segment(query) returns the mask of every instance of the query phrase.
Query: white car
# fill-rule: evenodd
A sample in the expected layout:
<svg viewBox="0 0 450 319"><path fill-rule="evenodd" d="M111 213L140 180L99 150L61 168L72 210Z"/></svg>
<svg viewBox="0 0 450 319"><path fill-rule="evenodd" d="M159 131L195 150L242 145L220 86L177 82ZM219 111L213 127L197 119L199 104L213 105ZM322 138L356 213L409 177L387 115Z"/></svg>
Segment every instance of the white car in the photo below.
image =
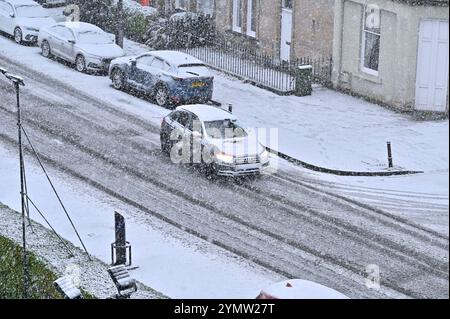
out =
<svg viewBox="0 0 450 319"><path fill-rule="evenodd" d="M14 39L17 43L28 42L36 42L39 30L44 27L57 23L44 8L35 2L30 0L0 0L0 30L10 35L14 35Z"/></svg>
<svg viewBox="0 0 450 319"><path fill-rule="evenodd" d="M122 48L115 44L115 36L106 32L94 25L81 22L61 22L40 30L38 38L38 44L41 48L43 57L49 57L54 56L75 64L75 68L80 72L93 71L108 71L110 64L112 60L126 55Z"/></svg>
<svg viewBox="0 0 450 319"><path fill-rule="evenodd" d="M240 176L259 175L266 172L270 165L269 153L259 142L256 135L240 126L235 116L226 110L211 105L185 105L177 108L163 119L161 125L160 139L162 152L170 155L172 160L177 163L200 164L210 168L212 173L222 176L236 177Z"/></svg>
<svg viewBox="0 0 450 319"><path fill-rule="evenodd" d="M256 299L350 299L347 296L335 290L317 283L300 279L291 279L274 284L262 290Z"/></svg>

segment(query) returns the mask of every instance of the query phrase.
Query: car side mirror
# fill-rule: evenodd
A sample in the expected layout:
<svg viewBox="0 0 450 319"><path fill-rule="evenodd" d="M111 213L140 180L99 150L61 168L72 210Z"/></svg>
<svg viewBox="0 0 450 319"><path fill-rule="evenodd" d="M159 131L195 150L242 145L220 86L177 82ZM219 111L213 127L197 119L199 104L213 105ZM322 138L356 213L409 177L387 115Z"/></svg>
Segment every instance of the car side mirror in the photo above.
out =
<svg viewBox="0 0 450 319"><path fill-rule="evenodd" d="M77 42L74 40L67 40L67 42L71 44L75 44Z"/></svg>
<svg viewBox="0 0 450 319"><path fill-rule="evenodd" d="M13 14L12 12L10 15L11 18L14 18L15 16L14 12Z"/></svg>
<svg viewBox="0 0 450 319"><path fill-rule="evenodd" d="M130 60L131 64L132 67L136 67L137 63L137 60L136 59L132 59Z"/></svg>

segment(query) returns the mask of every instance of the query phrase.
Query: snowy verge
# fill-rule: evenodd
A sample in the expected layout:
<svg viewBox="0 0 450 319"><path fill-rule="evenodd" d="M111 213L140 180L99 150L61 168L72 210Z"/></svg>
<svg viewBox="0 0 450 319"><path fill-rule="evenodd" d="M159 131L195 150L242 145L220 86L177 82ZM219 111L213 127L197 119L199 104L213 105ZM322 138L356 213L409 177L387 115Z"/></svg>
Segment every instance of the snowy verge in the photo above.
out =
<svg viewBox="0 0 450 319"><path fill-rule="evenodd" d="M108 265L93 256L90 260L83 251L67 241L64 241L75 256L70 257L69 254L53 232L36 222L32 221L31 226L27 224L27 248L31 251L50 268L61 276L67 274L74 274L74 268L80 276L81 288L97 298L108 298L116 294L117 292L107 272ZM0 203L0 235L10 239L18 244L22 244L22 223L21 214ZM156 299L167 298L162 294L138 282L139 289L131 298L148 299Z"/></svg>

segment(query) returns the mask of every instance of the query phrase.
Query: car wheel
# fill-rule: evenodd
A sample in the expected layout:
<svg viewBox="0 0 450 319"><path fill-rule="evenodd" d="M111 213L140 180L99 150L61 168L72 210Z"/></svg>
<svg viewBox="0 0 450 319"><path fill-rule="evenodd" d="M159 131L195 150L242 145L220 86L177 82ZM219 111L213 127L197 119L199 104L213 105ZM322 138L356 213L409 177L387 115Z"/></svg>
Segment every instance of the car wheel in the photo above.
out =
<svg viewBox="0 0 450 319"><path fill-rule="evenodd" d="M165 106L168 104L169 100L169 93L166 87L162 86L159 86L155 94L155 99L156 103L160 106Z"/></svg>
<svg viewBox="0 0 450 319"><path fill-rule="evenodd" d="M75 61L76 66L76 70L83 73L84 72L86 71L86 63L85 59L82 55L78 55L76 58L76 63Z"/></svg>
<svg viewBox="0 0 450 319"><path fill-rule="evenodd" d="M120 90L124 89L124 76L123 72L119 69L114 69L112 73L112 83L114 88L118 90Z"/></svg>
<svg viewBox="0 0 450 319"><path fill-rule="evenodd" d="M23 37L21 29L18 26L16 29L15 27L14 34L14 39L16 43L21 44L23 39Z"/></svg>
<svg viewBox="0 0 450 319"><path fill-rule="evenodd" d="M51 57L51 53L50 46L48 42L49 41L43 41L41 45L42 55L47 58L49 58Z"/></svg>

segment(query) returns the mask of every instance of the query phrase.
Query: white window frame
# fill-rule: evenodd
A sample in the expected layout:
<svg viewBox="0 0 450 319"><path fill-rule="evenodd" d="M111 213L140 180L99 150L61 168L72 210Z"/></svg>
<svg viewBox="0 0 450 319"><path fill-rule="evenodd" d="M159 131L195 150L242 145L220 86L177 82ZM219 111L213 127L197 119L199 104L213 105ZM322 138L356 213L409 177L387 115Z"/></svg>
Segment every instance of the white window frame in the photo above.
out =
<svg viewBox="0 0 450 319"><path fill-rule="evenodd" d="M254 30L252 30L252 19L254 18L256 22L256 16L254 16L253 18L254 13L256 15L256 12L253 12L253 3L257 1L258 0L247 0L247 34L248 36L256 38L256 29Z"/></svg>
<svg viewBox="0 0 450 319"><path fill-rule="evenodd" d="M366 67L365 64L366 37L367 33L369 33L375 35L379 37L380 45L381 47L381 24L379 33L374 32L372 31L366 30L367 8L367 6L364 6L363 9L362 29L361 44L361 58L360 56L361 69L364 73L377 77L379 76L380 58L380 49L379 47L378 58L378 70L371 69ZM378 22L381 22L381 11L379 11L379 17L380 21Z"/></svg>
<svg viewBox="0 0 450 319"><path fill-rule="evenodd" d="M242 33L242 1L244 0L233 0L233 4L232 21L232 30L236 32ZM240 25L237 23L240 22ZM240 4L240 6L237 5Z"/></svg>

